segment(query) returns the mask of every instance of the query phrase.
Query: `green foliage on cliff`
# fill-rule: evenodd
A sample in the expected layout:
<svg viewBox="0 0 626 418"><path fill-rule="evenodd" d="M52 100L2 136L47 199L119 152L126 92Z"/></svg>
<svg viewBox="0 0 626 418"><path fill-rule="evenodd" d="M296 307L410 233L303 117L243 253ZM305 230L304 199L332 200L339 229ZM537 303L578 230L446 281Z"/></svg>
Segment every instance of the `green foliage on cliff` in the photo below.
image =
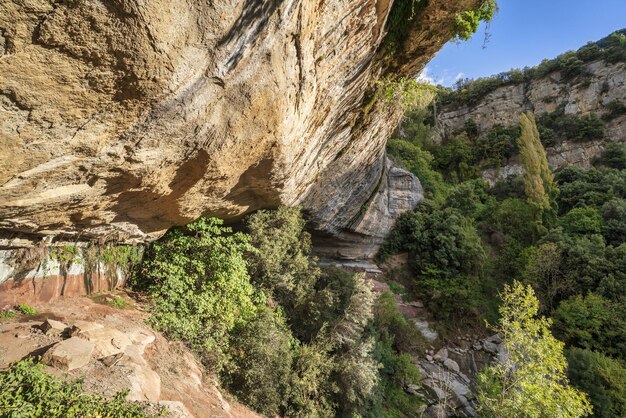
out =
<svg viewBox="0 0 626 418"><path fill-rule="evenodd" d="M440 103L456 106L475 104L488 94L500 87L527 82L550 74L559 71L564 81L583 79L587 74L584 64L597 60L604 60L609 63L626 61L626 29L622 29L596 42L592 42L575 51L567 52L552 60L545 60L537 66L531 68L527 67L521 70L517 69L501 73L494 76L474 80L464 79L458 81L455 89L442 90L439 99Z"/></svg>
<svg viewBox="0 0 626 418"><path fill-rule="evenodd" d="M456 38L460 40L469 40L471 37L477 30L481 22L489 22L493 17L497 9L497 5L495 0L486 0L481 2L477 8L472 10L468 10L455 14L455 26L454 30Z"/></svg>
<svg viewBox="0 0 626 418"><path fill-rule="evenodd" d="M208 366L219 373L223 384L242 401L268 416L278 415L287 417L370 416L374 410L386 414L389 408L409 416L416 411L420 401L402 394L405 382L417 383L416 370L408 361L404 350L410 350L417 332L397 311L383 319L375 319L385 313L364 276L331 267L320 268L311 253L311 240L299 209L282 207L274 211L260 210L245 219L246 231L235 233L216 218L201 219L184 227L174 229L149 247L134 287L148 294L152 302L152 324L172 337L184 341L197 352Z"/></svg>
<svg viewBox="0 0 626 418"><path fill-rule="evenodd" d="M250 249L247 237L240 233L232 234L230 229L223 227L221 220L210 218L197 221L184 227L172 230L160 241L153 244L146 255L141 271L141 285L153 301L153 315L149 321L155 328L164 331L170 336L184 341L203 355L205 359L220 368L224 360L222 355L227 347L229 334L235 326L249 320L255 316L257 305L263 302L263 295L255 290L251 284L243 254Z"/></svg>
<svg viewBox="0 0 626 418"><path fill-rule="evenodd" d="M409 37L413 28L417 26L420 12L427 4L427 0L398 0L394 1L385 26L386 34L381 44L381 48L385 57L388 57L399 51L401 51ZM483 0L477 3L475 8L459 12L454 16L454 20L450 29L451 36L459 40L468 40L475 33L479 26L480 22L487 22L492 19L497 9L496 0Z"/></svg>
<svg viewBox="0 0 626 418"><path fill-rule="evenodd" d="M48 417L53 418L60 417L119 417L136 418L152 416L142 404L126 401L127 392L120 392L108 399L101 396L88 394L83 391L81 380L70 381L66 378L60 378L47 374L43 365L31 359L25 359L13 364L6 370L0 371L0 417Z"/></svg>

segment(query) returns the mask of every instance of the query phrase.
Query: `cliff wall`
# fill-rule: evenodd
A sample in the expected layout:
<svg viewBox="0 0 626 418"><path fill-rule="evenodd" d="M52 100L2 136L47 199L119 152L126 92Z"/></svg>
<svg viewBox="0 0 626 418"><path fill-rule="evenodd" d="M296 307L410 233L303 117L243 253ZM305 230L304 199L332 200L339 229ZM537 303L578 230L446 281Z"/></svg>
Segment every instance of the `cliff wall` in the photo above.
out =
<svg viewBox="0 0 626 418"><path fill-rule="evenodd" d="M459 105L454 103L442 107L437 116L437 133L436 140L440 142L454 133L462 130L466 121L473 120L481 133L497 125L510 126L517 125L521 112L532 111L537 117L562 109L565 115L585 116L593 114L603 118L604 136L582 142L572 138L562 140L546 148L550 165L556 169L571 165L588 168L596 157L600 156L606 144L610 142L618 142L626 145L626 113L607 119L611 103L619 103L626 104L626 62L609 63L604 60L596 60L585 64L583 69L584 77L566 79L560 71L551 72L545 76L500 87L486 94L475 103ZM499 178L523 172L518 157L514 156L505 164L498 168L489 168L483 171L483 177L492 184Z"/></svg>
<svg viewBox="0 0 626 418"><path fill-rule="evenodd" d="M57 238L141 243L161 236L167 229L207 214L233 220L252 210L287 205L303 205L317 229L332 234L359 227L352 222L375 191L384 173L384 143L403 113L401 108L371 100L377 79L415 75L454 32L454 14L479 4L479 0L432 0L419 9L408 24L403 43L391 50L382 47L392 0L299 1L295 0L243 0L204 2L186 0L141 2L134 0L10 1L0 4L0 227L3 237L27 234Z"/></svg>

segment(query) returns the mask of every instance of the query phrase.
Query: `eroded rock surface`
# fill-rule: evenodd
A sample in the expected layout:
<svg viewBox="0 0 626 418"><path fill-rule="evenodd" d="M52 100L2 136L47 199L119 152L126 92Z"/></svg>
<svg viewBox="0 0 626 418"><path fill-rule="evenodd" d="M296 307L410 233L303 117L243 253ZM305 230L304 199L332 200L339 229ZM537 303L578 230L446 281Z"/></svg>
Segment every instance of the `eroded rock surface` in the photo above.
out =
<svg viewBox="0 0 626 418"><path fill-rule="evenodd" d="M33 317L0 318L0 369L8 367L11 363L29 356L41 356L49 373L59 376L68 375L70 379L84 378L83 388L87 392L110 397L123 390L128 390L127 399L164 406L176 417L256 418L260 416L236 402L224 399L215 382L205 371L193 354L182 343L169 341L146 325L147 314L133 301L120 293L116 297L125 299L128 307L121 309L98 303L93 299L85 297L71 297L57 300L51 303L35 305L40 313ZM51 329L62 330L62 332L44 332Z"/></svg>
<svg viewBox="0 0 626 418"><path fill-rule="evenodd" d="M582 79L564 80L559 72L553 72L544 77L521 83L501 87L486 95L473 105L443 107L437 117L438 141L462 129L465 122L470 119L474 121L481 132L499 124L506 126L517 125L521 112L532 111L538 116L563 107L565 114L583 116L594 113L600 116L605 115L609 110L606 105L613 101L626 102L626 62L609 63L600 60L591 62L585 65L585 70L588 75ZM626 145L626 114L605 121L605 137L585 142L575 142L573 138L546 148L549 162L553 168L558 169L570 165L589 168L595 158L600 156L607 142L612 141ZM483 172L483 178L493 184L497 179L524 172L518 158L514 157L506 164L498 169L488 169Z"/></svg>
<svg viewBox="0 0 626 418"><path fill-rule="evenodd" d="M455 13L476 5L478 0L435 0L420 8L405 42L390 56L380 49L391 0L344 0L315 2L300 0L249 0L202 2L183 0L128 1L80 0L62 2L49 0L9 1L0 3L0 146L0 227L5 234L18 232L89 239L124 241L146 241L158 237L168 228L209 214L231 219L258 208L301 204L309 211L316 227L333 235L350 229L362 206L370 201L384 174L384 143L401 115L400 109L371 100L376 79L391 73L397 76L414 76L452 34Z"/></svg>

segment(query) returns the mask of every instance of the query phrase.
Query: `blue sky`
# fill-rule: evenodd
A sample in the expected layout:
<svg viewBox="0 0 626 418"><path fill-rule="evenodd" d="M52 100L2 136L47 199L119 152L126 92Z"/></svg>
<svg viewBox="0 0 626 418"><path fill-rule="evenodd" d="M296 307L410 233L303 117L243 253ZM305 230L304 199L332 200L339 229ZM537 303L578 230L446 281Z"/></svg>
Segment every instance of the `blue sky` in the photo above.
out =
<svg viewBox="0 0 626 418"><path fill-rule="evenodd" d="M488 31L490 38L483 50L486 26L482 26L470 41L458 43L450 42L441 50L427 66L421 77L437 84L452 85L458 77L475 78L499 73L514 68L537 65L543 58L553 58L566 51L576 49L588 42L600 39L618 29L626 28L626 0L498 0L499 11L490 23Z"/></svg>

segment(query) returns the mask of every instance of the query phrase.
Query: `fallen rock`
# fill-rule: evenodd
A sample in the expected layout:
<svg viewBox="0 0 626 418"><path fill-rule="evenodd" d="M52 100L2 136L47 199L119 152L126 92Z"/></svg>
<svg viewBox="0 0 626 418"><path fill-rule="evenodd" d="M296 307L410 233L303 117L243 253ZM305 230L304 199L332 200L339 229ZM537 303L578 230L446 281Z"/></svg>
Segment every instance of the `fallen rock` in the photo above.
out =
<svg viewBox="0 0 626 418"><path fill-rule="evenodd" d="M158 401L161 393L161 379L159 374L152 369L143 357L137 346L132 345L127 348L124 357L120 360L118 364L131 370L128 376L130 383L130 389L127 398L130 400L142 401L146 400L153 401Z"/></svg>
<svg viewBox="0 0 626 418"><path fill-rule="evenodd" d="M47 351L43 357L43 362L48 365L67 371L73 370L87 365L91 359L96 345L92 342L78 337L72 337L56 344Z"/></svg>
<svg viewBox="0 0 626 418"><path fill-rule="evenodd" d="M101 327L79 332L76 336L91 341L95 344L95 350L94 355L98 358L106 357L114 355L124 351L129 346L133 343L127 335L116 329Z"/></svg>
<svg viewBox="0 0 626 418"><path fill-rule="evenodd" d="M79 320L74 323L70 331L70 336L75 336L82 332L92 331L91 330L103 328L103 325L94 322L86 321Z"/></svg>
<svg viewBox="0 0 626 418"><path fill-rule="evenodd" d="M442 405L431 405L426 409L425 413L428 417L435 418L445 418L447 415L445 407Z"/></svg>
<svg viewBox="0 0 626 418"><path fill-rule="evenodd" d="M443 365L447 368L455 372L455 373L459 373L460 371L460 369L458 363L453 360L448 358L443 361Z"/></svg>
<svg viewBox="0 0 626 418"><path fill-rule="evenodd" d="M66 324L52 319L48 319L42 323L39 328L44 334L49 335L58 335L62 334L65 330L69 328Z"/></svg>
<svg viewBox="0 0 626 418"><path fill-rule="evenodd" d="M122 358L125 354L120 352L120 353L115 354L98 359L102 362L102 363L108 367L111 367L118 363Z"/></svg>
<svg viewBox="0 0 626 418"><path fill-rule="evenodd" d="M483 350L487 352L492 354L496 354L498 351L498 345L490 341L485 340L482 345Z"/></svg>
<svg viewBox="0 0 626 418"><path fill-rule="evenodd" d="M408 384L405 390L405 391L410 394L415 395L419 395L420 387L419 385L412 384Z"/></svg>
<svg viewBox="0 0 626 418"><path fill-rule="evenodd" d="M445 348L441 348L433 357L435 360L443 362L444 360L448 358L448 350Z"/></svg>
<svg viewBox="0 0 626 418"><path fill-rule="evenodd" d="M126 333L130 339L132 343L138 347L141 354L144 352L146 347L154 342L156 338L154 334L149 334L144 331L140 330L133 330Z"/></svg>
<svg viewBox="0 0 626 418"><path fill-rule="evenodd" d="M424 304L420 301L412 301L407 304L416 308L424 308Z"/></svg>

